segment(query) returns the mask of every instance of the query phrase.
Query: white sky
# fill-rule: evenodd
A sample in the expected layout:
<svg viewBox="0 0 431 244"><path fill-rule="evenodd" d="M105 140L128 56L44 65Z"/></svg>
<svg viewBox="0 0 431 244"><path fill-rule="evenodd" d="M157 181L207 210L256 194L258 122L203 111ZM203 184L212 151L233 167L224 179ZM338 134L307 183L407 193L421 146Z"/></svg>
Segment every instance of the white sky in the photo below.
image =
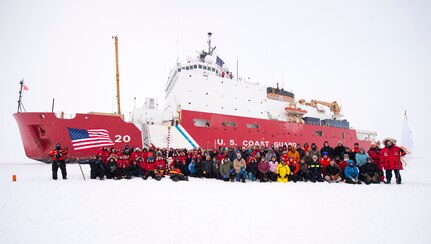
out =
<svg viewBox="0 0 431 244"><path fill-rule="evenodd" d="M378 131L379 139L389 136L400 139L404 112L407 109L418 156L424 155L430 128L430 97L429 93L431 74L431 1L363 1L318 1L189 1L31 1L1 0L0 5L0 65L2 86L0 97L3 139L0 146L3 160L15 161L25 157L18 129L12 115L17 109L18 83L23 77L30 90L24 94L24 105L28 111L50 111L52 98L56 99L56 110L68 113L96 111L105 112L115 111L114 87L115 77L114 43L110 36L118 34L120 49L120 70L122 109L127 115L132 109L134 96L140 106L145 96L154 96L162 100L165 81L178 56L182 61L188 56L195 56L197 51L206 48L206 32L211 31L219 54L233 69L238 59L240 76L246 76L269 85L284 84L285 89L293 91L297 98L315 99L341 102L346 117L355 128Z"/></svg>

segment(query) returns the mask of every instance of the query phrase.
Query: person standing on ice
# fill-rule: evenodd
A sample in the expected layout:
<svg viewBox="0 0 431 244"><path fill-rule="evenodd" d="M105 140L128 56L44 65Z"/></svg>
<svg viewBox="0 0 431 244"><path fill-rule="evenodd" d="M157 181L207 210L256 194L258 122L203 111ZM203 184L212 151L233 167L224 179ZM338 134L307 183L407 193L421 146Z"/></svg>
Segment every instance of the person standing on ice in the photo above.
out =
<svg viewBox="0 0 431 244"><path fill-rule="evenodd" d="M311 148L312 149L308 150L310 156L317 156L319 159L321 156L320 151L318 149L315 143L312 143Z"/></svg>
<svg viewBox="0 0 431 244"><path fill-rule="evenodd" d="M402 178L401 180L400 170L403 170L403 168L401 160L401 156L405 155L405 152L401 150L398 146L394 145L396 144L396 140L391 138L387 138L383 140L385 147L381 150L380 155L380 162L382 163L384 170L385 168L386 179L385 184L389 184L391 183L392 175L392 171L394 171L397 184L401 184Z"/></svg>
<svg viewBox="0 0 431 244"><path fill-rule="evenodd" d="M68 148L62 149L60 143L56 143L55 149L50 151L49 156L52 157L52 177L54 180L58 180L57 179L58 168L60 168L62 175L63 180L67 179L67 175L65 159L68 153Z"/></svg>
<svg viewBox="0 0 431 244"><path fill-rule="evenodd" d="M257 177L258 168L258 164L255 157L251 157L248 159L248 163L246 169L248 175L248 179L253 182L256 181Z"/></svg>
<svg viewBox="0 0 431 244"><path fill-rule="evenodd" d="M246 162L244 158L243 159L241 153L237 152L236 157L233 163L233 169L234 167L236 181L239 182L240 180L244 183L245 183L245 179L247 174L245 170L246 168Z"/></svg>

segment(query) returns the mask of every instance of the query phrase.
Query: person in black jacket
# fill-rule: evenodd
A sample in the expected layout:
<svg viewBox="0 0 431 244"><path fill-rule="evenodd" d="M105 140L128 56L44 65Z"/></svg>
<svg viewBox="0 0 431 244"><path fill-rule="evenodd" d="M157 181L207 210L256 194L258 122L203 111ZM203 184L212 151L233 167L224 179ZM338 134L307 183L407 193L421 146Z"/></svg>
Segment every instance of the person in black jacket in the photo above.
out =
<svg viewBox="0 0 431 244"><path fill-rule="evenodd" d="M200 158L197 158L195 164L196 176L198 178L202 178L203 176L203 164Z"/></svg>
<svg viewBox="0 0 431 244"><path fill-rule="evenodd" d="M360 172L360 176L362 180L363 181L368 185L372 183L375 184L380 184L380 177L383 176L383 173L373 161L371 158L367 158L367 162L359 168Z"/></svg>
<svg viewBox="0 0 431 244"><path fill-rule="evenodd" d="M300 144L297 144L296 147L296 151L299 153L300 159L304 157L305 156L305 152L302 148Z"/></svg>
<svg viewBox="0 0 431 244"><path fill-rule="evenodd" d="M246 167L246 171L248 175L248 179L253 182L256 181L258 169L258 164L255 157L250 157L248 161L248 163Z"/></svg>
<svg viewBox="0 0 431 244"><path fill-rule="evenodd" d="M310 176L310 181L314 183L317 181L318 182L323 182L322 173L322 166L318 159L318 158L315 154L312 158L312 161L308 164Z"/></svg>
<svg viewBox="0 0 431 244"><path fill-rule="evenodd" d="M143 173L143 172L139 165L143 162L143 158L141 157L138 158L132 162L128 169L127 176L128 178L137 177L142 177Z"/></svg>
<svg viewBox="0 0 431 244"><path fill-rule="evenodd" d="M327 152L328 156L333 159L335 155L335 152L333 148L329 146L329 142L327 141L325 141L323 146L320 151L322 156L323 154L323 152Z"/></svg>
<svg viewBox="0 0 431 244"><path fill-rule="evenodd" d="M337 164L336 164L334 160L331 160L329 164L329 165L326 166L325 170L325 174L324 178L327 182L331 183L335 182L338 183L341 179L341 171Z"/></svg>
<svg viewBox="0 0 431 244"><path fill-rule="evenodd" d="M302 159L301 157L300 161L299 165L298 163L300 170L298 172L298 180L301 181L308 182L309 178L309 171L308 164L303 157Z"/></svg>
<svg viewBox="0 0 431 244"><path fill-rule="evenodd" d="M203 166L203 176L206 178L213 178L212 167L213 160L212 160L210 155L207 155L204 161L202 162Z"/></svg>
<svg viewBox="0 0 431 244"><path fill-rule="evenodd" d="M108 162L106 164L106 173L107 179L111 179L115 178L115 177L117 173L117 168L118 166L115 157L110 157L109 159L108 157Z"/></svg>
<svg viewBox="0 0 431 244"><path fill-rule="evenodd" d="M96 179L98 176L100 180L104 180L105 170L100 156L95 156L94 158L90 160L89 165L90 163L90 178L92 179Z"/></svg>
<svg viewBox="0 0 431 244"><path fill-rule="evenodd" d="M338 143L336 147L334 148L334 152L335 156L337 155L341 158L343 158L343 156L345 152L345 148L340 140L339 142L338 140Z"/></svg>

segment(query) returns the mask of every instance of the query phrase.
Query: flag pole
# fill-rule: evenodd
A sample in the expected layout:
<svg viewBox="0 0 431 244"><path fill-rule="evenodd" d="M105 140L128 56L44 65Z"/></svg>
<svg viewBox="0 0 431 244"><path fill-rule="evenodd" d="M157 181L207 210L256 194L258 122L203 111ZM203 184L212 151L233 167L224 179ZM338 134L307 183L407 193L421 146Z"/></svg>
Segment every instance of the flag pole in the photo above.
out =
<svg viewBox="0 0 431 244"><path fill-rule="evenodd" d="M21 109L22 99L22 92L24 84L24 78L20 81L19 85L20 83L19 97L18 104L17 113L20 113Z"/></svg>
<svg viewBox="0 0 431 244"><path fill-rule="evenodd" d="M82 174L84 181L86 181L85 175L84 174L80 163L79 158L77 158L77 162L80 168L80 170Z"/></svg>

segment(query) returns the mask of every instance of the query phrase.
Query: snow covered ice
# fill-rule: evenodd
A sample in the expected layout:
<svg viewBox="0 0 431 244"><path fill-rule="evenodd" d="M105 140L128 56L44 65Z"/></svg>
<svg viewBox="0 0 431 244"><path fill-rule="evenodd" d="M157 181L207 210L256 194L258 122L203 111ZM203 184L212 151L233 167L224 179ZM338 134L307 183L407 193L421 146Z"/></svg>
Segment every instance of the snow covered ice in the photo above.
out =
<svg viewBox="0 0 431 244"><path fill-rule="evenodd" d="M403 185L357 185L318 183L234 183L203 179L192 179L188 182L173 182L167 178L161 181L136 179L128 180L89 180L89 165L82 165L87 181L83 181L78 164L68 164L68 180L51 180L51 165L30 161L18 163L0 163L0 243L276 243L338 243L342 242L355 243L431 243L431 212L429 207L431 198L431 184L428 179L427 159L412 159L406 170L402 171ZM12 182L13 174L17 175L17 182Z"/></svg>

